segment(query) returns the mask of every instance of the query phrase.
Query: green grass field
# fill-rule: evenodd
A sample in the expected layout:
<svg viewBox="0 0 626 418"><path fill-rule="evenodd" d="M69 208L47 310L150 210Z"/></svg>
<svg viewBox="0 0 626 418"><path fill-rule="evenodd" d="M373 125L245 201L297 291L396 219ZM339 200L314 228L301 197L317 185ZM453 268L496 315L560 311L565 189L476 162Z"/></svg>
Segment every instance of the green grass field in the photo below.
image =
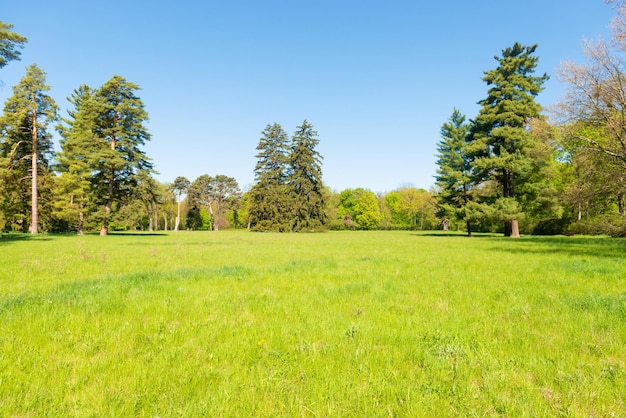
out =
<svg viewBox="0 0 626 418"><path fill-rule="evenodd" d="M0 416L31 417L211 416L244 417L419 417L470 416L545 417L626 417L626 241L606 238L527 237L514 240L491 236L466 237L396 232L334 232L323 234L263 234L240 231L143 235L79 236L5 236L0 239Z"/></svg>

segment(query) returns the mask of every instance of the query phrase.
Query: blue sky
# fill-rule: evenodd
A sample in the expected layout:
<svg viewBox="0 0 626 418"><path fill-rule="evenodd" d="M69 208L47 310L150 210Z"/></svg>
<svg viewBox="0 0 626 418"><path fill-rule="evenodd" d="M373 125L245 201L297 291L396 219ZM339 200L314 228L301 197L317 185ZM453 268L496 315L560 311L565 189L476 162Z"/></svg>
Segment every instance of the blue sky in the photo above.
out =
<svg viewBox="0 0 626 418"><path fill-rule="evenodd" d="M436 147L442 126L456 107L470 119L478 112L477 102L485 97L488 88L482 80L483 72L498 66L493 57L517 41L527 45L538 44L539 72L552 75L537 100L546 107L556 101L564 90L555 73L563 60L582 62L581 41L608 35L608 26L614 11L601 0L549 0L403 1L337 0L295 1L142 1L8 1L2 5L0 20L14 25L14 30L30 39L19 60L0 70L0 101L4 103L30 63L37 63L46 73L51 93L66 116L67 98L81 83L99 87L116 73L141 86L140 95L151 118L147 126L153 138L144 148L155 164L159 181L170 182L180 174L192 180L202 174L234 176L244 190L253 183L256 147L264 126L277 122L291 135L305 118L318 130L320 142L318 150L324 158L324 182L336 191L361 186L380 193L408 185L427 188L434 184Z"/></svg>

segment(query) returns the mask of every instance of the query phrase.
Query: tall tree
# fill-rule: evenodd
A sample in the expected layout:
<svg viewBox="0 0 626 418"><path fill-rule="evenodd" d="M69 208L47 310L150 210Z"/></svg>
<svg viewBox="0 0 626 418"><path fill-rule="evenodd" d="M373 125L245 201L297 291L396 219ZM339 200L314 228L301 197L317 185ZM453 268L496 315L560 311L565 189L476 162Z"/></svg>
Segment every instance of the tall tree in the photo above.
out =
<svg viewBox="0 0 626 418"><path fill-rule="evenodd" d="M130 194L137 180L137 173L143 170L150 170L152 165L141 147L151 138L145 126L148 115L141 100L136 94L139 86L126 80L119 75L115 75L96 91L94 98L97 113L95 121L95 139L98 147L90 156L90 164L92 171L94 184L104 197L104 213L100 235L107 235L113 202L117 199Z"/></svg>
<svg viewBox="0 0 626 418"><path fill-rule="evenodd" d="M467 152L466 147L471 125L465 122L465 116L455 108L449 120L441 127L441 139L437 146L437 168L436 184L439 189L437 196L438 203L445 227L450 217L466 221L467 235L471 236L472 231L471 224L471 218L466 207L471 200L472 181L471 162Z"/></svg>
<svg viewBox="0 0 626 418"><path fill-rule="evenodd" d="M473 158L472 165L484 180L495 179L501 187L502 197L493 207L504 221L505 236L519 237L518 218L522 210L516 198L516 182L533 167L527 151L533 147L534 138L528 127L532 118L541 118L541 107L534 98L543 90L543 83L549 78L547 74L540 76L533 76L539 59L534 55L537 45L525 46L516 42L512 47L504 49L501 57L494 57L498 63L497 68L485 72L483 79L489 87L487 98L478 102L482 106L472 126L471 141L468 151Z"/></svg>
<svg viewBox="0 0 626 418"><path fill-rule="evenodd" d="M12 31L14 25L0 21L0 69L5 66L11 61L20 59L20 53L19 49L22 49L27 40L27 38Z"/></svg>
<svg viewBox="0 0 626 418"><path fill-rule="evenodd" d="M46 93L50 88L46 83L46 74L36 64L32 64L26 69L26 74L13 89L13 96L8 99L4 108L4 114L0 120L0 129L4 138L3 147L4 158L8 156L10 168L17 170L22 169L26 172L23 162L30 159L30 171L23 178L29 177L31 181L31 191L30 195L31 205L31 220L28 232L38 233L39 218L38 201L38 174L41 169L48 170L48 157L52 152L51 135L48 131L48 126L57 119L57 106L53 99Z"/></svg>
<svg viewBox="0 0 626 418"><path fill-rule="evenodd" d="M255 167L255 183L249 193L249 222L253 229L261 231L290 231L290 217L291 206L287 184L287 180L289 165L289 136L278 123L266 126L258 145L257 163Z"/></svg>
<svg viewBox="0 0 626 418"><path fill-rule="evenodd" d="M181 196L187 192L191 184L191 183L186 177L182 176L177 176L172 185L172 189L176 198L177 204L177 217L176 217L174 230L177 231L179 230L181 215Z"/></svg>
<svg viewBox="0 0 626 418"><path fill-rule="evenodd" d="M322 171L321 167L323 158L316 149L319 142L317 131L313 130L313 126L305 119L293 135L290 156L290 167L288 183L293 196L294 216L292 229L296 231L307 231L323 229L327 221L325 213L325 193L322 181Z"/></svg>
<svg viewBox="0 0 626 418"><path fill-rule="evenodd" d="M75 225L75 229L79 235L83 234L85 219L85 212L94 199L91 192L91 165L90 156L97 151L98 143L95 137L95 126L97 115L96 105L94 101L95 90L86 85L80 85L68 99L72 107L68 112L68 118L62 118L62 123L58 128L61 138L60 142L61 150L57 154L57 162L56 169L60 174L58 178L59 194L57 198L57 206L61 213L62 217L66 217L70 225Z"/></svg>

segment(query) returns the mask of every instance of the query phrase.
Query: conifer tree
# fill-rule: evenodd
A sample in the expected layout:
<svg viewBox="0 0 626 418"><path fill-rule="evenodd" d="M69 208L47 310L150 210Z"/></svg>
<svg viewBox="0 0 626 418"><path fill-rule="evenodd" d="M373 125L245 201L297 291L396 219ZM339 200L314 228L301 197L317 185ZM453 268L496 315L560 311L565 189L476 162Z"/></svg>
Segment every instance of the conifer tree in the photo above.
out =
<svg viewBox="0 0 626 418"><path fill-rule="evenodd" d="M86 210L92 205L93 199L91 192L91 169L89 156L98 149L95 134L96 108L94 101L95 90L86 85L81 85L68 99L73 108L68 111L68 118L62 118L62 123L58 128L62 138L60 142L61 150L57 154L57 161L56 170L60 173L57 183L59 192L57 198L57 206L60 217L66 220L79 235L83 234Z"/></svg>
<svg viewBox="0 0 626 418"><path fill-rule="evenodd" d="M107 235L113 202L130 194L137 180L137 174L143 170L149 170L153 167L141 147L151 138L145 126L148 116L141 99L134 93L140 88L136 84L129 82L120 76L115 75L100 88L96 92L94 98L96 114L94 134L97 147L89 156L89 162L93 177L92 181L100 196L103 196L104 212L100 234Z"/></svg>
<svg viewBox="0 0 626 418"><path fill-rule="evenodd" d="M23 48L24 44L27 42L27 38L12 31L14 25L0 21L0 69L7 65L9 61L20 59L20 53L19 49Z"/></svg>
<svg viewBox="0 0 626 418"><path fill-rule="evenodd" d="M528 128L532 118L541 118L541 107L534 99L543 89L543 83L548 79L548 75L533 76L538 60L534 55L537 45L524 46L516 42L512 47L504 49L501 57L494 57L498 62L498 67L485 73L483 79L489 87L487 98L479 102L482 107L474 121L468 151L472 157L472 167L483 180L496 180L501 188L501 197L491 207L504 222L504 231L506 236L517 237L519 233L518 219L521 214L521 208L516 198L516 182L532 168L532 160L528 155L528 150L532 148L535 140Z"/></svg>
<svg viewBox="0 0 626 418"><path fill-rule="evenodd" d="M258 145L257 163L255 167L255 183L249 193L249 223L254 230L263 231L290 231L291 206L287 184L287 180L289 164L289 136L278 123L266 126Z"/></svg>
<svg viewBox="0 0 626 418"><path fill-rule="evenodd" d="M46 93L50 88L46 83L46 75L35 63L28 67L25 75L13 90L13 96L9 98L5 104L4 113L0 121L0 132L2 133L1 156L3 160L5 193L15 187L8 195L12 196L4 199L10 201L16 198L31 202L29 233L39 233L39 173L49 173L49 158L52 153L51 135L47 127L57 119L57 107L53 99ZM26 197L24 179L30 179L30 200Z"/></svg>
<svg viewBox="0 0 626 418"><path fill-rule="evenodd" d="M323 158L316 149L319 142L317 131L313 130L313 126L304 120L293 135L290 156L290 166L288 183L293 197L293 212L292 229L296 231L311 231L323 229L326 223L325 206L325 192L323 186L321 164Z"/></svg>
<svg viewBox="0 0 626 418"><path fill-rule="evenodd" d="M450 118L441 128L441 140L437 146L437 168L436 184L439 189L437 199L444 222L451 216L465 221L468 235L472 233L470 217L467 210L467 206L471 199L471 192L472 184L470 160L467 154L466 146L471 124L465 122L465 116L455 108Z"/></svg>

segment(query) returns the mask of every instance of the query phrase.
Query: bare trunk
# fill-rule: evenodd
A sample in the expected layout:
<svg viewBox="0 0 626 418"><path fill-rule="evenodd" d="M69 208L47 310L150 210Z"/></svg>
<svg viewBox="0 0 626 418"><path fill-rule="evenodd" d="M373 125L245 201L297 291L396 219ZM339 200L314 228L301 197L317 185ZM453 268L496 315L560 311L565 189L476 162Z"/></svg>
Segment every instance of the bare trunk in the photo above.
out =
<svg viewBox="0 0 626 418"><path fill-rule="evenodd" d="M578 202L578 209L577 220L580 221L581 221L582 217L582 202Z"/></svg>
<svg viewBox="0 0 626 418"><path fill-rule="evenodd" d="M519 229L518 220L512 220L510 221L511 225L511 233L509 236L512 238L519 238L520 236Z"/></svg>
<svg viewBox="0 0 626 418"><path fill-rule="evenodd" d="M617 196L618 204L618 210L619 214L623 216L625 215L626 205L626 195L624 194L620 194Z"/></svg>
<svg viewBox="0 0 626 418"><path fill-rule="evenodd" d="M38 180L37 169L37 128L36 123L37 117L37 113L36 109L32 109L32 130L31 134L32 142L32 160L31 167L32 173L31 177L32 181L31 186L31 224L28 231L33 234L38 234L38 201L37 184Z"/></svg>
<svg viewBox="0 0 626 418"><path fill-rule="evenodd" d="M177 218L176 216L174 231L178 231L179 230L180 220L180 214L181 208L180 199L179 201L178 200ZM180 198L179 196L179 200Z"/></svg>
<svg viewBox="0 0 626 418"><path fill-rule="evenodd" d="M472 235L471 223L468 219L466 222L467 232L468 237L471 237Z"/></svg>
<svg viewBox="0 0 626 418"><path fill-rule="evenodd" d="M77 229L77 235L83 235L84 216L84 214L82 208L79 211L79 217Z"/></svg>
<svg viewBox="0 0 626 418"><path fill-rule="evenodd" d="M164 212L164 230L167 231L168 231L168 216L167 212Z"/></svg>
<svg viewBox="0 0 626 418"><path fill-rule="evenodd" d="M100 232L100 236L104 236L108 235L109 225L110 216L111 212L113 197L113 187L114 171L112 168L108 186L108 196L107 201L105 205L105 213L102 225Z"/></svg>

